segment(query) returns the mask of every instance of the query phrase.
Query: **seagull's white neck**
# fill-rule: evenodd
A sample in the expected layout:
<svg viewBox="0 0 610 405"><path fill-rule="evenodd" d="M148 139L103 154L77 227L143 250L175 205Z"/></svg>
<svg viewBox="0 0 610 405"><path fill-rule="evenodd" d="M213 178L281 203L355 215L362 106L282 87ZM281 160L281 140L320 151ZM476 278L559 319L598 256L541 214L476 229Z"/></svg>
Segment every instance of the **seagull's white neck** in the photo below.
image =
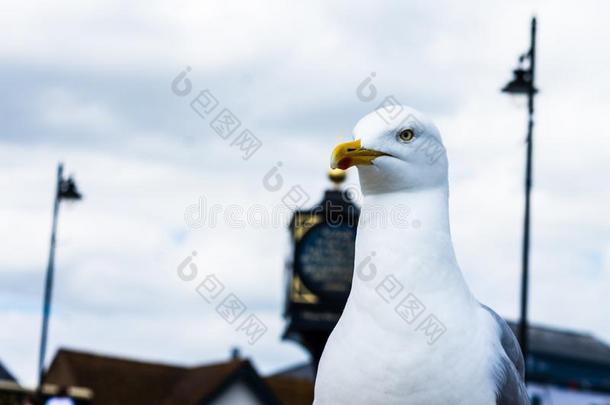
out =
<svg viewBox="0 0 610 405"><path fill-rule="evenodd" d="M448 205L448 185L444 184L435 188L415 191L407 190L391 193L365 195L361 212L356 242L355 268L350 299L368 307L386 304L379 297L379 285L390 277L395 277L402 287L402 294L412 293L428 305L451 303L457 306L470 305L474 299L464 281L456 260L450 233Z"/></svg>
<svg viewBox="0 0 610 405"><path fill-rule="evenodd" d="M448 188L447 183L434 188L417 190L403 190L391 193L364 195L363 208L364 213L378 211L383 208L388 214L386 229L392 232L398 231L403 237L414 238L422 243L428 237L444 236L450 239L450 229L448 207ZM370 225L366 215L361 220L360 225L367 229ZM407 220L407 224L403 224L403 219Z"/></svg>

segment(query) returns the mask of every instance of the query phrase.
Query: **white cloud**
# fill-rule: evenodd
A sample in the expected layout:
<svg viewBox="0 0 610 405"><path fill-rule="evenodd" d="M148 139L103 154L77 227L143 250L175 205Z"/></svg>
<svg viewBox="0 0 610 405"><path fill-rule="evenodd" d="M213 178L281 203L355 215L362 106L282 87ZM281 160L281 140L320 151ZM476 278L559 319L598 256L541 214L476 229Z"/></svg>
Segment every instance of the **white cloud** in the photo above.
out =
<svg viewBox="0 0 610 405"><path fill-rule="evenodd" d="M55 126L62 129L69 128L72 130L99 131L108 132L117 130L119 126L117 119L106 107L97 103L86 100L79 100L74 97L75 96L60 88L52 88L43 92L38 106L43 123L51 126Z"/></svg>

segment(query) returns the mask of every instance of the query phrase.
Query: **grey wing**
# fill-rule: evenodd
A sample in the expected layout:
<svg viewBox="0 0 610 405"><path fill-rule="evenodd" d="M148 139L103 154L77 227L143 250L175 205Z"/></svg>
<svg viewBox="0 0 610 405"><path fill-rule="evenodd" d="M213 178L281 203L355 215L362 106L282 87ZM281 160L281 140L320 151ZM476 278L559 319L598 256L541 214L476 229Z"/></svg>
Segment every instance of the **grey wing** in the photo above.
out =
<svg viewBox="0 0 610 405"><path fill-rule="evenodd" d="M501 379L498 383L497 405L526 405L530 403L526 388L524 382L524 363L522 354L517 340L512 331L504 319L499 316L492 309L482 304L481 306L490 313L498 325L500 341L506 355L502 356L501 365L502 368Z"/></svg>

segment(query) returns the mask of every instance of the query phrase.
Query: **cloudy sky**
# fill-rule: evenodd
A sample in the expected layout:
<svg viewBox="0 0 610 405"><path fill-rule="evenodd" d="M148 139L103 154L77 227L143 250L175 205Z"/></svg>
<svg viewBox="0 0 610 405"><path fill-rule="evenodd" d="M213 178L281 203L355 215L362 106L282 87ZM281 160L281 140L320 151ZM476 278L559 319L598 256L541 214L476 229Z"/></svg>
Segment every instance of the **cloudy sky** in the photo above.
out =
<svg viewBox="0 0 610 405"><path fill-rule="evenodd" d="M184 223L185 209L201 199L219 207L278 207L284 193L293 185L301 185L315 202L328 185L325 176L330 151L336 142L348 139L356 121L390 95L429 114L442 130L450 161L452 231L463 273L477 297L511 320L518 314L525 120L524 102L499 93L520 53L527 49L531 14L539 16L539 95L537 99L531 293L531 317L536 323L588 332L610 342L610 218L607 214L610 139L606 134L606 109L610 102L608 5L600 1L560 2L542 1L490 2L309 2L297 5L279 1L199 2L60 1L46 4L27 0L4 5L0 18L0 83L0 190L0 359L25 384L35 383L44 274L47 259L56 166L62 160L86 197L82 202L62 205L48 361L60 346L171 363L194 365L227 358L231 346L238 346L265 373L306 359L298 345L278 340L283 330L283 263L288 252L287 233L282 225L242 226L222 220L193 230ZM253 346L195 292L196 281L213 272L270 330ZM188 104L203 89L207 89L264 143L249 160L210 128L210 119L198 116ZM195 249L199 279L188 283L177 277L176 267ZM183 98L171 92L171 81L189 65L193 91ZM280 160L284 188L274 193L262 187L262 177ZM378 96L371 103L358 100L355 88L374 71ZM358 183L353 172L347 183Z"/></svg>

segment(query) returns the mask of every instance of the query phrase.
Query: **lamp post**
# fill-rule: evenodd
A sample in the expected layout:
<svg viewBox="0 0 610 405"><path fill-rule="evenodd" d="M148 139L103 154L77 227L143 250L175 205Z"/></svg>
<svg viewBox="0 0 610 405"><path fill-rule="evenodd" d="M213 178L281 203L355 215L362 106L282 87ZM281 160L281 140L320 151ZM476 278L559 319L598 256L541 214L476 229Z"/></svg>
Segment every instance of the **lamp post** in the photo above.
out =
<svg viewBox="0 0 610 405"><path fill-rule="evenodd" d="M533 136L534 114L534 97L537 92L534 81L535 75L535 52L536 30L536 19L534 16L531 21L531 41L529 51L519 57L519 67L514 70L514 78L501 90L505 93L519 95L527 95L528 101L528 119L526 143L527 147L526 156L525 189L525 200L524 229L522 251L521 308L519 327L519 339L525 363L525 369L527 369L528 341L527 331L528 327L527 317L528 301L529 263L530 229L530 197L532 173ZM529 63L526 69L522 65L526 59Z"/></svg>
<svg viewBox="0 0 610 405"><path fill-rule="evenodd" d="M78 191L74 180L70 177L66 179L63 178L63 164L59 162L57 172L57 178L53 212L52 227L49 256L46 274L44 295L42 325L38 368L39 376L39 387L42 388L44 372L44 364L46 352L49 318L50 313L54 271L54 262L56 239L56 231L60 200L78 200L82 198L81 194Z"/></svg>

